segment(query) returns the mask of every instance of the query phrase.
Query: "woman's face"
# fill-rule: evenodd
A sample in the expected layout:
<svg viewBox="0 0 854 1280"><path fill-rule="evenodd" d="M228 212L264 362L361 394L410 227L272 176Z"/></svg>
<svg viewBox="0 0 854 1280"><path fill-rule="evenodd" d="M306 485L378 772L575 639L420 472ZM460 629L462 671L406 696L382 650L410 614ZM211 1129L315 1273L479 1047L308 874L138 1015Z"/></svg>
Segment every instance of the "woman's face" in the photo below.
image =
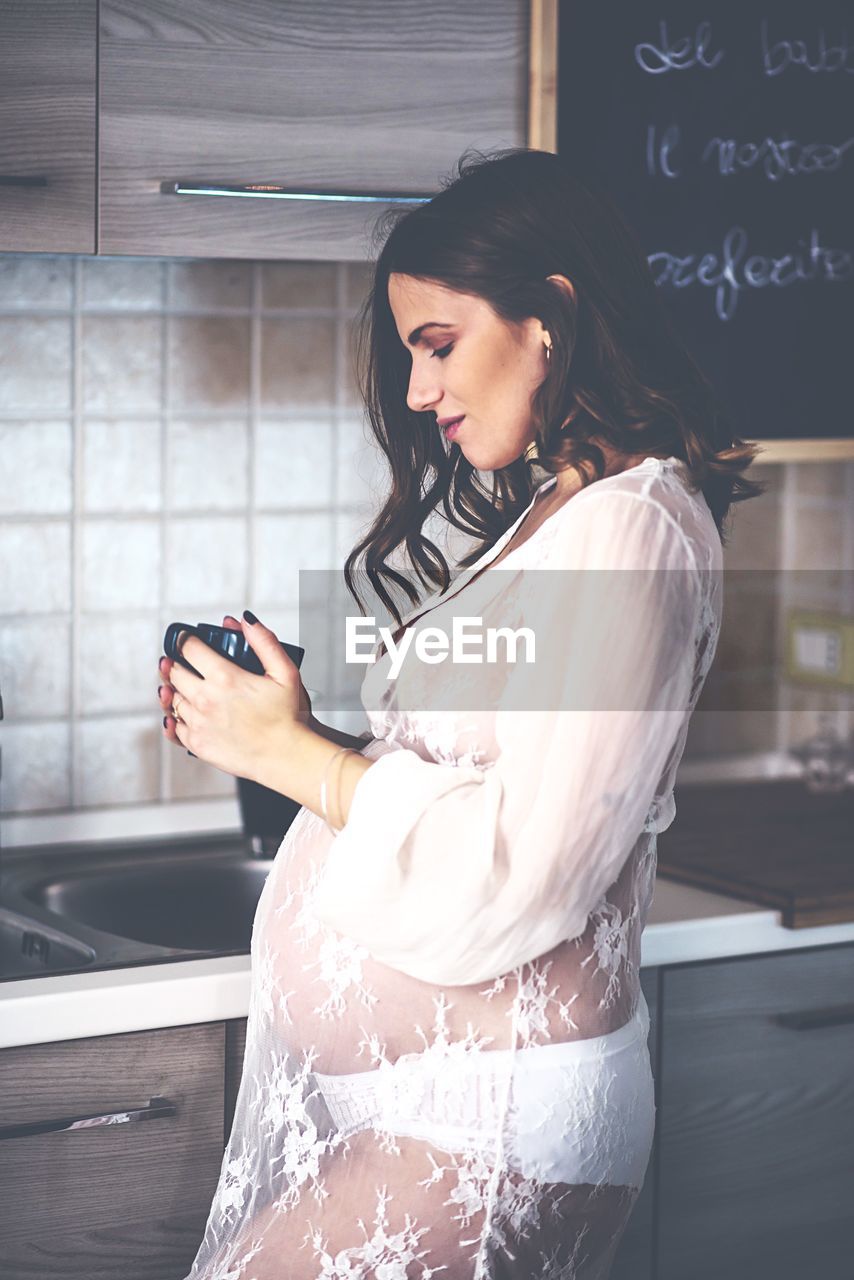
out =
<svg viewBox="0 0 854 1280"><path fill-rule="evenodd" d="M473 467L485 471L506 467L519 457L534 438L531 410L532 396L544 379L548 367L545 351L548 335L540 320L533 317L515 325L499 318L485 301L477 296L461 293L439 283L394 272L389 277L388 295L398 334L413 360L406 404L414 411L435 413L437 421L465 415L454 440Z"/></svg>

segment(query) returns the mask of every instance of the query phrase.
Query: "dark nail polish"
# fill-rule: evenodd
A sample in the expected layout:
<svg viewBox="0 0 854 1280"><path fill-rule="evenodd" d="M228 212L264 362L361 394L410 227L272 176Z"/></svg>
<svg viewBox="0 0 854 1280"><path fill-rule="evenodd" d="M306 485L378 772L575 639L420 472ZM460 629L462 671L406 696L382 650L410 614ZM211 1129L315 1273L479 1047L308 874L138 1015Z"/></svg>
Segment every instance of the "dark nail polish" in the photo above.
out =
<svg viewBox="0 0 854 1280"><path fill-rule="evenodd" d="M163 727L167 727L168 720L168 716L164 716L163 719Z"/></svg>
<svg viewBox="0 0 854 1280"><path fill-rule="evenodd" d="M243 618L251 625L255 625L258 621L257 617L249 610L243 610Z"/></svg>
<svg viewBox="0 0 854 1280"><path fill-rule="evenodd" d="M163 685L159 685L157 691L158 697L158 699L161 694L163 689Z"/></svg>

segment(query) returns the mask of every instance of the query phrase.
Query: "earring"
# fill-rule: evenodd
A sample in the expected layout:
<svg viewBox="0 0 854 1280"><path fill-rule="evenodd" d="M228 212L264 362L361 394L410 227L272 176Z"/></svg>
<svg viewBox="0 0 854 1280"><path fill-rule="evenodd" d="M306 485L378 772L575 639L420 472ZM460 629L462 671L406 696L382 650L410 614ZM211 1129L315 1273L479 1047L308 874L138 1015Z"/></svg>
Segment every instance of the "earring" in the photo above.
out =
<svg viewBox="0 0 854 1280"><path fill-rule="evenodd" d="M550 343L544 343L546 352L546 358L548 362L551 356L552 344Z"/></svg>

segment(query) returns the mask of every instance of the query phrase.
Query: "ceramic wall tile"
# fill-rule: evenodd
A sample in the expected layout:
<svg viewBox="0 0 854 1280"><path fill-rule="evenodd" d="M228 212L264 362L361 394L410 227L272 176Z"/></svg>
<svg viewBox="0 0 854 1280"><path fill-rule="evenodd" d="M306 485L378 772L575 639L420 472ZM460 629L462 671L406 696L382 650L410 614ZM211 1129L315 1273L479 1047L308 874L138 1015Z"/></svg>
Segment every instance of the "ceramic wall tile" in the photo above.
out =
<svg viewBox="0 0 854 1280"><path fill-rule="evenodd" d="M71 747L68 721L55 722L11 723L4 725L2 737L2 778L0 782L0 797L3 813L20 813L67 809L71 803Z"/></svg>
<svg viewBox="0 0 854 1280"><path fill-rule="evenodd" d="M9 725L30 718L45 718L56 720L69 716L71 712L71 620L69 616L0 620L0 680L5 720L3 733Z"/></svg>
<svg viewBox="0 0 854 1280"><path fill-rule="evenodd" d="M72 606L71 528L70 522L54 520L41 522L0 522L0 599L3 615L68 613Z"/></svg>
<svg viewBox="0 0 854 1280"><path fill-rule="evenodd" d="M17 255L5 253L0 255L0 309L28 310L45 309L69 309L72 304L74 259L66 256L23 254Z"/></svg>
<svg viewBox="0 0 854 1280"><path fill-rule="evenodd" d="M4 515L66 514L72 510L72 423L67 420L35 420L0 422L0 490Z"/></svg>
<svg viewBox="0 0 854 1280"><path fill-rule="evenodd" d="M82 445L82 508L85 512L95 514L128 512L151 513L159 510L162 502L161 453L162 426L158 417L143 417L134 419L88 419L81 425Z"/></svg>
<svg viewBox="0 0 854 1280"><path fill-rule="evenodd" d="M157 316L87 315L82 318L82 408L87 412L105 414L120 414L126 411L146 413L159 409L161 400L162 323Z"/></svg>
<svg viewBox="0 0 854 1280"><path fill-rule="evenodd" d="M337 269L335 263L308 261L283 261L261 263L261 304L263 309L281 309L294 310L310 308L334 308L336 303L336 289Z"/></svg>
<svg viewBox="0 0 854 1280"><path fill-rule="evenodd" d="M168 424L165 487L167 505L172 512L245 510L248 501L249 421L244 417L174 419Z"/></svg>
<svg viewBox="0 0 854 1280"><path fill-rule="evenodd" d="M162 262L154 259L140 259L116 257L92 258L82 259L81 306L85 309L132 311L158 311L162 308L164 269Z"/></svg>
<svg viewBox="0 0 854 1280"><path fill-rule="evenodd" d="M219 316L179 316L169 320L169 401L171 409L177 413L208 410L223 411L246 410L249 399L249 351L250 329L248 318Z"/></svg>
<svg viewBox="0 0 854 1280"><path fill-rule="evenodd" d="M178 310L245 310L251 305L253 263L241 260L179 260L165 264L168 272L168 308Z"/></svg>
<svg viewBox="0 0 854 1280"><path fill-rule="evenodd" d="M82 522L82 582L81 601L83 610L119 612L130 610L149 610L157 604L160 588L161 529L157 521L145 519L123 521L104 519L93 519Z"/></svg>
<svg viewBox="0 0 854 1280"><path fill-rule="evenodd" d="M332 422L322 419L264 419L258 423L255 439L254 462L254 496L256 507L293 510L331 506L332 501L333 463L334 458Z"/></svg>
<svg viewBox="0 0 854 1280"><path fill-rule="evenodd" d="M157 716L158 661L162 653L162 632L157 614L121 616L97 614L82 614L80 630L82 652L79 667L79 713L84 716L113 712L149 711L152 715Z"/></svg>
<svg viewBox="0 0 854 1280"><path fill-rule="evenodd" d="M35 416L46 416L68 412L72 406L72 323L70 317L20 316L0 315L0 402L4 413L31 413Z"/></svg>
<svg viewBox="0 0 854 1280"><path fill-rule="evenodd" d="M331 319L294 317L290 319L266 318L262 321L261 354L261 406L264 411L293 410L331 405L335 402L335 340L334 323Z"/></svg>
<svg viewBox="0 0 854 1280"><path fill-rule="evenodd" d="M328 584L323 581L323 575L304 571L333 569L330 520L327 514L295 514L278 516L260 516L256 519L252 595L259 606L308 605L321 603L328 596Z"/></svg>
<svg viewBox="0 0 854 1280"><path fill-rule="evenodd" d="M195 610L208 609L215 602L226 600L239 601L246 596L248 555L245 519L240 517L194 518L174 518L170 521L165 550L166 566L166 599L170 604L192 606ZM205 621L220 622L218 618L205 617Z"/></svg>
<svg viewBox="0 0 854 1280"><path fill-rule="evenodd" d="M159 798L159 747L163 720L157 716L139 715L79 720L74 727L73 744L73 791L75 807L109 807L152 802Z"/></svg>

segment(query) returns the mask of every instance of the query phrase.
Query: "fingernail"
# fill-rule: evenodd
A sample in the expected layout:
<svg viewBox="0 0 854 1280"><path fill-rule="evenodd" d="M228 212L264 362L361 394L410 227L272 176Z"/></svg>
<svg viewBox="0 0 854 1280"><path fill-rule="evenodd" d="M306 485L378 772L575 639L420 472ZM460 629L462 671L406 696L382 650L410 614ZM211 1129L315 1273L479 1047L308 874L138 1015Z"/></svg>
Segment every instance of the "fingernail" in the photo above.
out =
<svg viewBox="0 0 854 1280"><path fill-rule="evenodd" d="M163 727L167 727L168 719L168 717L164 715L163 720Z"/></svg>
<svg viewBox="0 0 854 1280"><path fill-rule="evenodd" d="M243 618L251 625L257 624L258 620L256 616L252 612L248 610L243 610Z"/></svg>

